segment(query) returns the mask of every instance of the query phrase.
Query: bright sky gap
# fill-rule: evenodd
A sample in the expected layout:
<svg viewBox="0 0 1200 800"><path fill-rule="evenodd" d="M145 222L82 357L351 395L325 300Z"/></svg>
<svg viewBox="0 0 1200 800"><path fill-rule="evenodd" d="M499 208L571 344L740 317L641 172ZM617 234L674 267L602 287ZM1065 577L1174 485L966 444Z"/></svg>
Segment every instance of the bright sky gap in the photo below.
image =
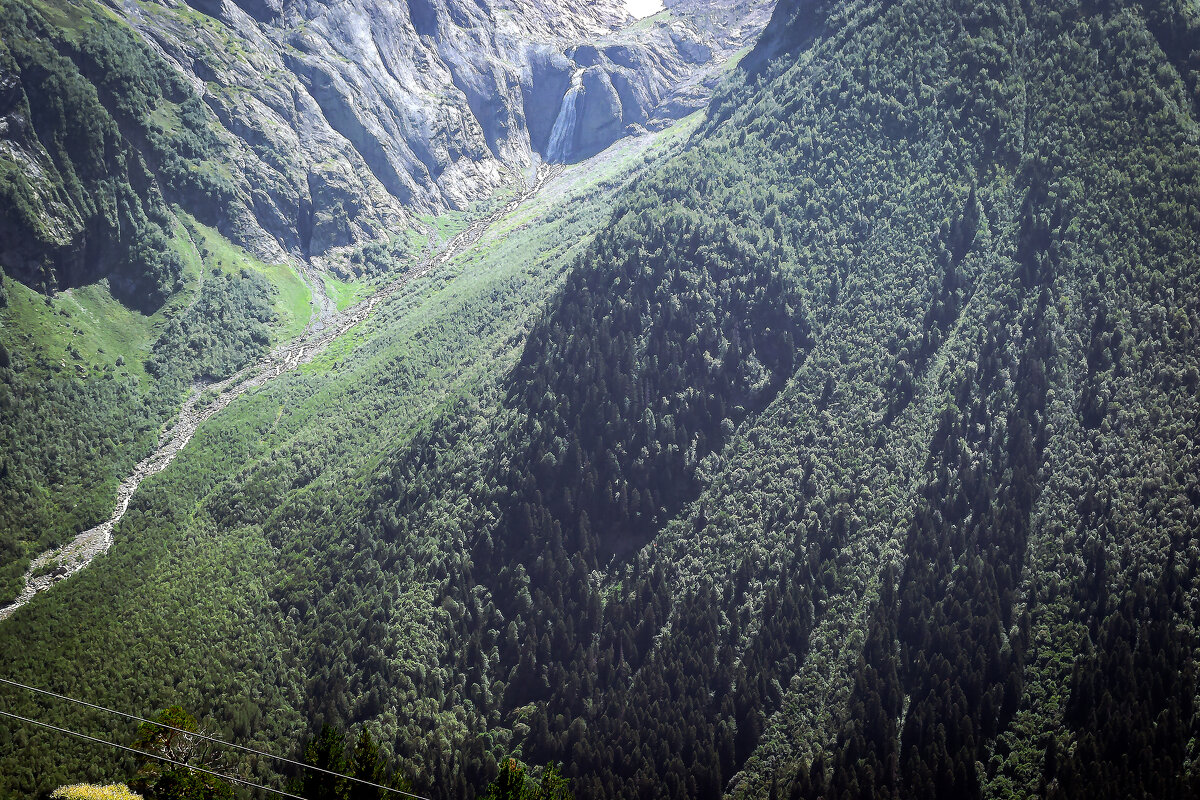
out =
<svg viewBox="0 0 1200 800"><path fill-rule="evenodd" d="M647 17L665 9L665 7L662 0L626 0L626 7L629 13L639 19Z"/></svg>

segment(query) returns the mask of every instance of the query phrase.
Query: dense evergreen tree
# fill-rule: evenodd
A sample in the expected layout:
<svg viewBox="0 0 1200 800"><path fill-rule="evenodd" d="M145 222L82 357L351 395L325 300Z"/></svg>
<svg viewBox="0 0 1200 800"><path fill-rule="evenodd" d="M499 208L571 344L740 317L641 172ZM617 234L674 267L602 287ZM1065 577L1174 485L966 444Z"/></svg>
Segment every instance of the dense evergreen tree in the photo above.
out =
<svg viewBox="0 0 1200 800"><path fill-rule="evenodd" d="M139 756L140 765L136 777L131 783L133 788L151 800L233 800L234 794L231 784L211 774L220 771L225 761L223 753L207 740L187 733L192 732L208 735L193 716L176 705L159 713L153 720L161 725L142 723L134 747L159 758ZM188 768L196 767L205 772Z"/></svg>

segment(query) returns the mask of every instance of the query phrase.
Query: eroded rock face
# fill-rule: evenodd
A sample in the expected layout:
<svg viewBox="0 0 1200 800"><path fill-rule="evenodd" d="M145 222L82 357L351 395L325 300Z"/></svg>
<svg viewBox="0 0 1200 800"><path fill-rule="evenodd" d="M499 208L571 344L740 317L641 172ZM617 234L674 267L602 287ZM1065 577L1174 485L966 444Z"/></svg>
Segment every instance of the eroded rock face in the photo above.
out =
<svg viewBox="0 0 1200 800"><path fill-rule="evenodd" d="M183 75L211 114L209 122L220 138L229 193L215 208L211 198L170 197L264 258L300 257L319 261L333 251L384 238L411 223L412 214L464 207L542 160L571 161L591 155L640 127L657 127L702 105L724 59L759 34L775 0L672 0L667 12L636 22L625 10L624 0L109 0L168 66ZM67 244L90 237L64 233ZM77 222L67 216L57 224L65 229ZM26 161L45 162L32 149ZM24 155L13 135L13 153ZM59 271L77 269L64 261Z"/></svg>
<svg viewBox="0 0 1200 800"><path fill-rule="evenodd" d="M708 0L670 0L665 13L612 31L596 39L577 43L561 51L538 52L531 62L531 81L525 92L525 111L532 149L552 161L569 161L590 156L639 127L657 129L705 104L721 67L734 52L755 40L768 19L773 3L750 0L741 3L715 2ZM556 125L560 132L571 131L568 147L550 147ZM571 97L571 80L576 74L582 76L582 87L577 97ZM575 114L573 125L563 113Z"/></svg>

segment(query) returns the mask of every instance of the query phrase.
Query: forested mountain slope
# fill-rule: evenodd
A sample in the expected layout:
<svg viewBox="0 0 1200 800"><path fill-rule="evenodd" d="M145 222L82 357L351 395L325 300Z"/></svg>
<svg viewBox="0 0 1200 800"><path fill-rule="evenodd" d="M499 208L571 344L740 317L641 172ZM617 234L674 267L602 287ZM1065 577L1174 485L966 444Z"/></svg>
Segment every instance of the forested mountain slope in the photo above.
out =
<svg viewBox="0 0 1200 800"><path fill-rule="evenodd" d="M513 221L501 246L511 255L559 244L552 262L490 261L407 295L342 355L235 405L135 503L111 555L0 626L0 651L16 676L51 676L54 687L149 707L184 701L248 740L285 746L322 722L370 728L424 794L473 797L510 754L535 765L561 761L578 797L1200 797L1196 619L1200 618L1200 286L1200 110L1197 6L1187 0L1128 2L876 0L842 3L781 2L760 44L682 148L620 192L605 223L594 217L610 201L550 194L548 217ZM27 740L0 728L5 793L48 787L47 774L85 769L85 751L63 747L50 769L24 762ZM565 234L588 235L577 252L562 253ZM429 311L446 293L462 302Z"/></svg>
<svg viewBox="0 0 1200 800"><path fill-rule="evenodd" d="M482 2L325 3L48 0L3 0L0 4L0 407L0 565L0 605L17 595L29 559L108 518L119 481L145 455L191 385L225 378L303 328L312 308L318 320L384 275L408 268L452 218L475 212L529 179L537 163L577 161L630 134L659 129L704 104L728 56L754 39L771 11L766 0L729 4L687 0L637 25L620 2Z"/></svg>
<svg viewBox="0 0 1200 800"><path fill-rule="evenodd" d="M279 549L269 540L295 523L276 514L285 505L309 519L297 534L323 541L344 516L362 505L361 486L379 457L414 435L453 398L485 391L516 360L524 330L575 255L605 220L614 197L632 176L676 149L694 120L653 137L635 138L592 163L571 167L530 205L494 226L479 246L382 306L368 323L333 343L319 360L242 398L205 425L167 470L145 482L118 528L113 548L79 575L54 587L0 625L0 647L7 674L43 682L48 664L45 647L67 647L52 659L58 687L119 706L156 707L165 700L182 703L229 735L284 752L296 750L307 734L305 646L295 634L295 621L277 616L274 595L305 578L283 571ZM6 728L0 731L0 796L28 797L70 780L118 777L123 767L89 746ZM406 723L460 746L475 733L458 724L454 699L443 695L412 705ZM107 720L5 694L13 709L122 740L133 732ZM414 670L437 661L446 644L424 635L390 644ZM423 615L431 601L431 585L399 587ZM446 792L461 793L473 775L457 775ZM426 619L402 612L395 623L420 627ZM271 764L259 763L250 774L271 777Z"/></svg>
<svg viewBox="0 0 1200 800"><path fill-rule="evenodd" d="M7 445L0 462L0 605L15 596L30 558L107 518L118 483L149 449L190 385L224 378L305 327L310 299L318 319L383 275L405 269L439 238L447 218L472 214L528 179L558 131L557 161L576 161L633 132L658 129L702 104L725 59L762 29L770 6L758 0L721 8L690 0L635 26L622 3L539 2L520 6L419 0L398 4L103 2L88 0L5 0L0 6L0 282L0 427ZM315 268L330 267L340 283Z"/></svg>

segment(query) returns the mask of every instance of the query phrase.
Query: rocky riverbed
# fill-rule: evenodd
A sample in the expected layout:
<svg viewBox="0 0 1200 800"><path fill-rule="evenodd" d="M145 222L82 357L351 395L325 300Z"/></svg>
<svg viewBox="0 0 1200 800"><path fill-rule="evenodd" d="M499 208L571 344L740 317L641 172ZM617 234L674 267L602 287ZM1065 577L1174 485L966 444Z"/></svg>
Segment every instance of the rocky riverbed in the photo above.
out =
<svg viewBox="0 0 1200 800"><path fill-rule="evenodd" d="M68 544L42 553L32 561L27 571L23 590L11 604L0 608L0 620L4 620L38 594L83 569L112 545L114 529L124 515L133 496L145 479L163 470L187 444L200 426L248 390L262 386L281 375L311 361L333 341L367 318L379 305L409 283L432 272L477 242L490 225L511 213L543 188L545 183L560 172L559 168L543 167L537 174L532 186L489 217L475 221L449 241L444 248L418 266L380 288L370 296L342 312L331 311L331 306L318 302L314 288L315 321L305 333L292 342L277 348L261 361L218 383L193 386L174 424L164 432L155 451L138 464L119 486L113 513L106 521L78 535ZM320 282L320 275L308 275L310 281ZM213 398L201 405L202 397Z"/></svg>

